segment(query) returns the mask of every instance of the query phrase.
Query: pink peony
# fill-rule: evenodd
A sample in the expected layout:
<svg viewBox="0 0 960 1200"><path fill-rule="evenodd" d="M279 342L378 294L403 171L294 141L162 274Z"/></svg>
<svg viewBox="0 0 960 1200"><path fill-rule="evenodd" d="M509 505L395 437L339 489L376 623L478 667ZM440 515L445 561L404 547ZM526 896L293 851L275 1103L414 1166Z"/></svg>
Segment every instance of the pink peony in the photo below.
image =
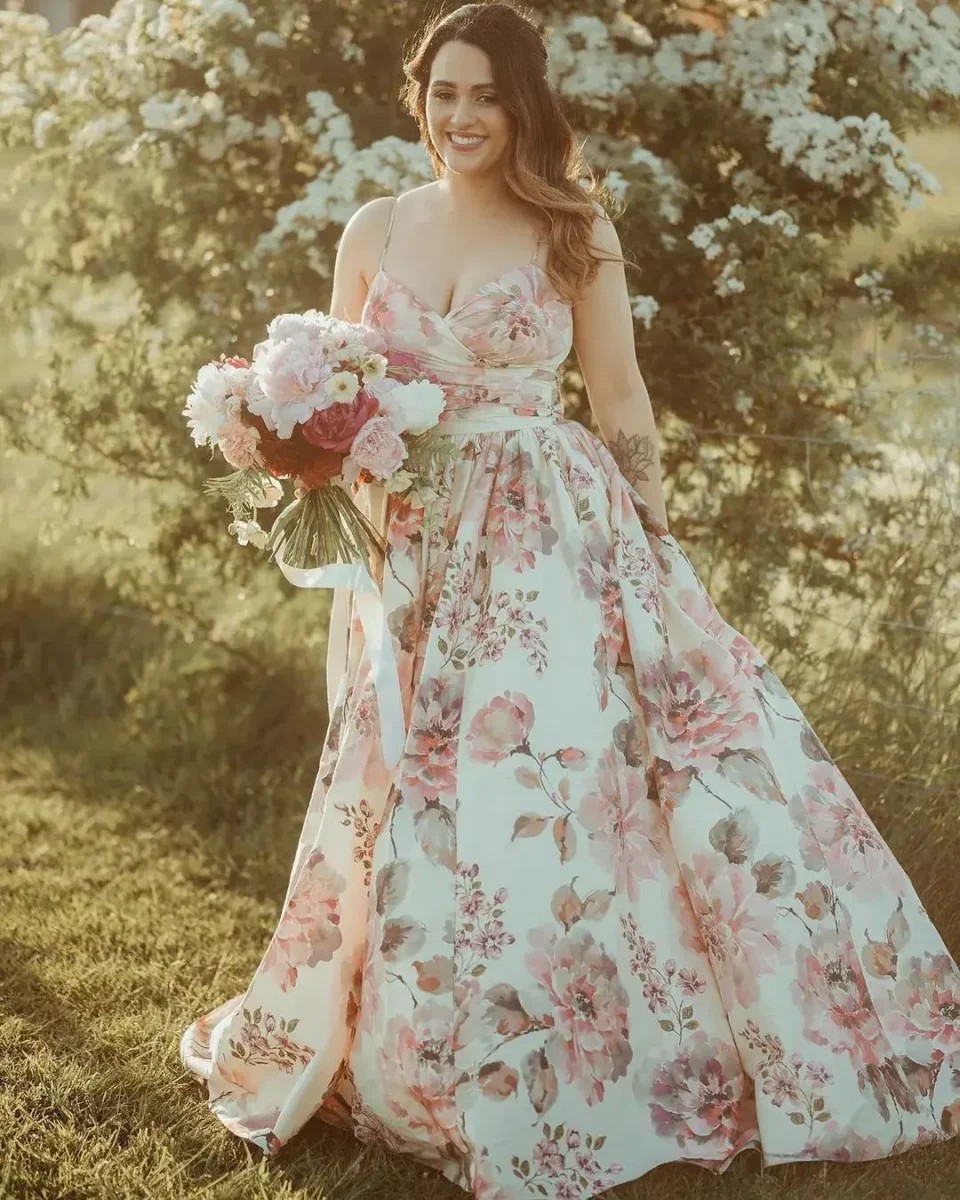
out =
<svg viewBox="0 0 960 1200"><path fill-rule="evenodd" d="M521 693L508 691L494 698L474 715L467 734L471 757L476 761L494 764L503 761L526 745L534 722L534 709L529 699Z"/></svg>
<svg viewBox="0 0 960 1200"><path fill-rule="evenodd" d="M550 1027L546 1048L552 1064L564 1070L567 1082L576 1085L583 1099L590 1106L603 1101L606 1081L615 1082L625 1075L633 1053L629 1037L628 995L620 980L615 962L591 933L577 925L569 935L556 937L527 955L525 963L547 999L550 1008L541 1020Z"/></svg>
<svg viewBox="0 0 960 1200"><path fill-rule="evenodd" d="M357 466L368 471L380 480L386 479L398 469L407 456L406 446L388 417L374 416L365 423L355 437L350 447L351 456Z"/></svg>
<svg viewBox="0 0 960 1200"><path fill-rule="evenodd" d="M378 412L378 401L367 389L361 389L352 402L335 404L323 410L315 412L302 426L303 435L306 440L322 448L342 452L349 451L354 440L361 429Z"/></svg>

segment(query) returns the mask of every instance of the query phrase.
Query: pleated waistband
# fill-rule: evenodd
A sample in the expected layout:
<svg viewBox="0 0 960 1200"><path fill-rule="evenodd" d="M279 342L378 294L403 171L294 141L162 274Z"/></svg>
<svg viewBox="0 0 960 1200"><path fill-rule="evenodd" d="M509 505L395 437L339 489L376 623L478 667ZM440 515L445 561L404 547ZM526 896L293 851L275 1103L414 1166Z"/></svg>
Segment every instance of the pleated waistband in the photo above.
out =
<svg viewBox="0 0 960 1200"><path fill-rule="evenodd" d="M524 415L494 406L488 406L475 409L454 410L451 416L442 415L438 424L434 427L432 432L447 435L458 435L491 432L505 432L521 429L554 426L560 421L560 414L554 413Z"/></svg>

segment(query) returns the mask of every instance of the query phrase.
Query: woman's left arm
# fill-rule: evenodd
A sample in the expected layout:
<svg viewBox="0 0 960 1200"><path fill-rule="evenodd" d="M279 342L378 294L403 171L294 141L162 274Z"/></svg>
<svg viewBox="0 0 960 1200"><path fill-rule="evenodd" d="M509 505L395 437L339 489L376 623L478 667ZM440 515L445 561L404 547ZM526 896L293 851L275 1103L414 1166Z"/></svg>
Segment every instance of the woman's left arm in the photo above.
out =
<svg viewBox="0 0 960 1200"><path fill-rule="evenodd" d="M604 441L623 474L644 499L663 529L655 531L662 536L668 532L656 425L650 398L637 362L633 321L623 263L602 261L594 279L574 305L574 344L590 407ZM599 214L594 226L593 245L601 253L622 258L620 242L613 222Z"/></svg>

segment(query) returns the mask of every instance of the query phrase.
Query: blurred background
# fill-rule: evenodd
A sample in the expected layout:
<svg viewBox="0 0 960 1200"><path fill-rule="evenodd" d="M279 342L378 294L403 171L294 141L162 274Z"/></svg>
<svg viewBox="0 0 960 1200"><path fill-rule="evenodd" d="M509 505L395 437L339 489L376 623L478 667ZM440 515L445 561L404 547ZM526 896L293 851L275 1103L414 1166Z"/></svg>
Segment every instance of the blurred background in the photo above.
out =
<svg viewBox="0 0 960 1200"><path fill-rule="evenodd" d="M286 1160L268 1167L207 1115L176 1061L183 1025L244 986L274 927L325 732L326 594L299 591L227 532L228 514L199 485L221 469L193 446L180 411L199 366L222 353L248 354L275 313L327 305L338 232L359 204L431 178L413 122L397 103L402 54L428 9L416 3L210 0L12 3L0 8L0 311L6 352L0 360L0 1022L0 1197L455 1196L455 1188L325 1128L310 1132ZM592 167L604 180L626 255L640 364L657 413L670 525L727 620L756 643L789 688L908 872L955 956L960 947L960 319L960 25L956 5L907 0L794 3L565 1L527 6L549 40L552 73ZM730 1196L951 1196L958 1154L950 1145L888 1163L762 1171L748 1155L718 1181L690 1168L663 1168L617 1197ZM562 378L569 416L592 423L573 357Z"/></svg>

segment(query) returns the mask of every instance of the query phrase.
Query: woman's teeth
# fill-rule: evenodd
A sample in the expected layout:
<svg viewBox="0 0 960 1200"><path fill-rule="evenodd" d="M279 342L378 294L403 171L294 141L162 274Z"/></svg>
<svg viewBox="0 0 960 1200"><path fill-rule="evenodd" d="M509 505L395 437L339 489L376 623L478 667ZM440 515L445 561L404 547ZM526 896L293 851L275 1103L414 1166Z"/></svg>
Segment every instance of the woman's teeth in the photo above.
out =
<svg viewBox="0 0 960 1200"><path fill-rule="evenodd" d="M471 149L481 145L485 138L481 137L462 138L454 135L448 135L451 144L460 149Z"/></svg>

